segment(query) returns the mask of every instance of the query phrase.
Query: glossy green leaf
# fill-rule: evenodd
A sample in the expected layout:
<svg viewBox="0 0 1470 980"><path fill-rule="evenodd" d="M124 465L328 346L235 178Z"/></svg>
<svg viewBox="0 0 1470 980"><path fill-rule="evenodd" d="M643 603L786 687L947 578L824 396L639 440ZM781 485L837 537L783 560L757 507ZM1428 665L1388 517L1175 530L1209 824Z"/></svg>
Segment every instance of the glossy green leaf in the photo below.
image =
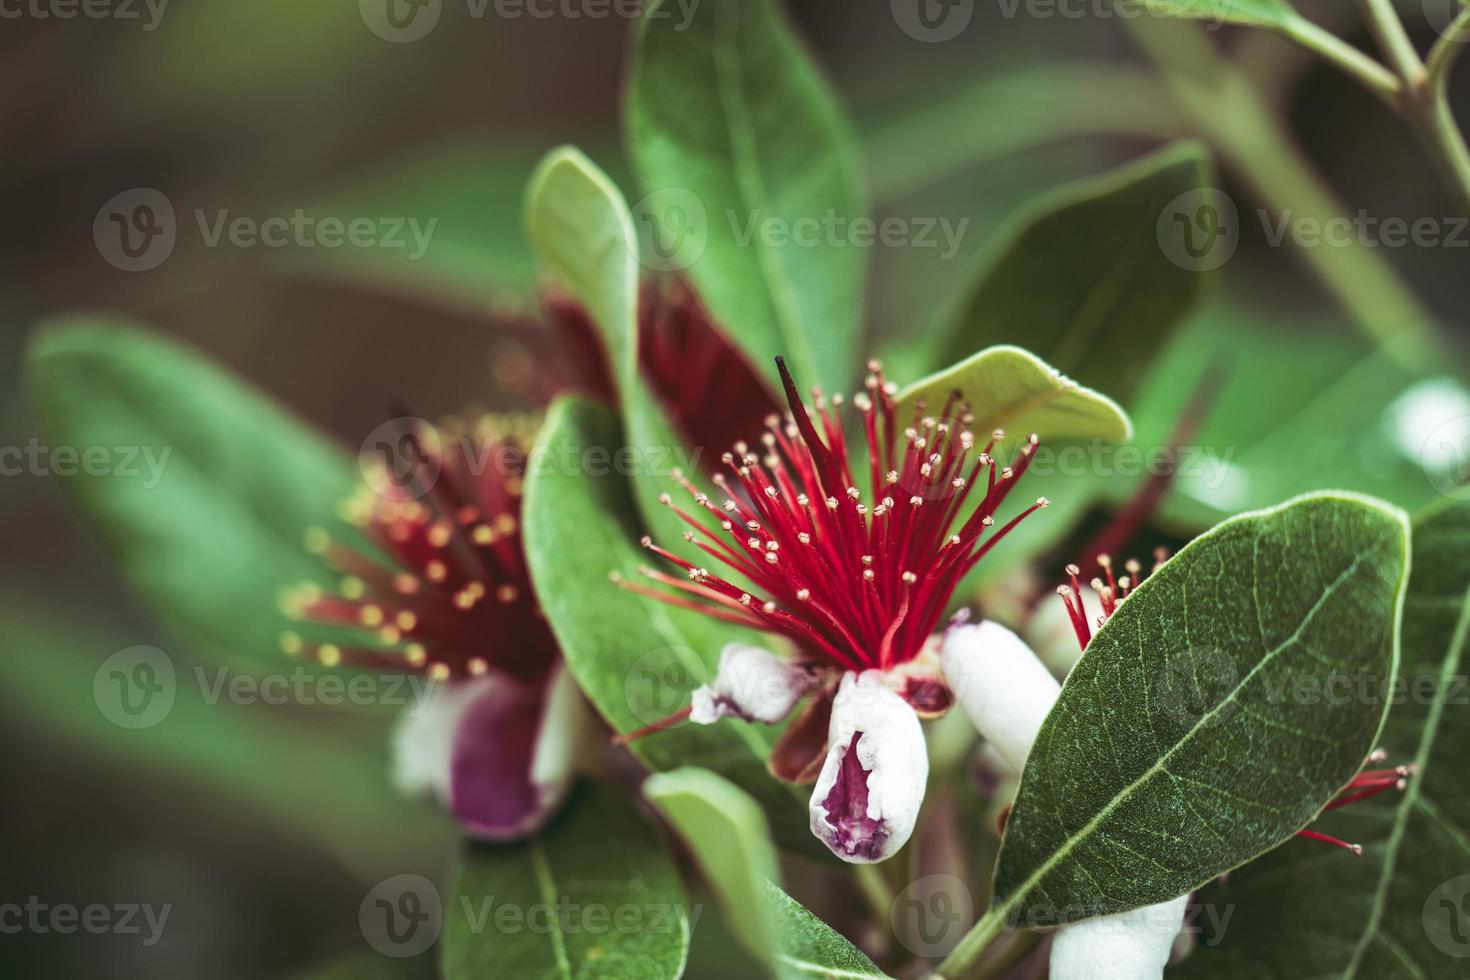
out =
<svg viewBox="0 0 1470 980"><path fill-rule="evenodd" d="M39 337L29 353L29 383L47 441L54 447L74 447L80 454L101 447L114 465L102 475L78 474L67 484L132 583L164 618L222 655L279 664L278 633L288 625L277 609L280 588L322 575L321 565L303 549L302 533L309 525L334 522L337 507L353 488L356 474L348 456L262 395L194 351L122 322L75 318L50 325Z"/></svg>
<svg viewBox="0 0 1470 980"><path fill-rule="evenodd" d="M1414 521L1412 571L1405 603L1400 681L1388 694L1392 705L1381 743L1393 764L1417 765L1404 790L1338 811L1322 822L1320 830L1364 845L1364 855L1356 860L1342 851L1309 846L1284 846L1201 893L1209 907L1233 909L1227 929L1205 931L1200 948L1178 973L1189 980L1223 980L1244 976L1286 975L1383 980L1463 977L1470 954L1470 836L1465 829L1465 815L1470 812L1470 788L1463 777L1464 760L1470 753L1470 706L1466 699L1467 634L1470 630L1470 502L1431 507Z"/></svg>
<svg viewBox="0 0 1470 980"><path fill-rule="evenodd" d="M1285 0L1144 0L1145 6L1154 11L1181 18L1276 28L1281 28L1301 18Z"/></svg>
<svg viewBox="0 0 1470 980"><path fill-rule="evenodd" d="M939 412L953 393L959 392L975 418L970 428L978 434L1004 427L1015 437L1034 432L1047 439L1092 437L1125 442L1132 434L1128 416L1111 398L1077 384L1028 351L1012 346L997 346L982 350L942 371L907 386L897 396L901 417L909 417L915 404L922 401L928 412Z"/></svg>
<svg viewBox="0 0 1470 980"><path fill-rule="evenodd" d="M605 408L576 398L563 398L552 405L536 447L545 464L533 467L526 482L523 512L530 569L543 608L577 681L609 724L619 733L641 728L686 706L690 691L711 676L721 647L735 634L715 620L628 592L609 580L613 573L635 581L646 556L636 543L641 529L626 480L610 463L622 443L615 416ZM717 771L760 799L784 845L812 847L803 808L764 768L775 729L730 719L708 727L688 724L632 742L633 751L655 771L695 764Z"/></svg>
<svg viewBox="0 0 1470 980"><path fill-rule="evenodd" d="M755 363L769 370L774 355L785 354L798 376L840 392L850 384L860 323L867 248L855 242L848 223L866 214L852 138L835 98L771 0L707 0L685 10L672 2L652 3L639 26L627 102L627 146L645 195L634 212L650 225L649 239L659 248L679 248L646 256L652 264L685 269L712 313ZM767 230L789 230L789 239L767 234Z"/></svg>
<svg viewBox="0 0 1470 980"><path fill-rule="evenodd" d="M1001 245L986 260L946 331L939 363L951 363L994 344L1020 344L1078 381L1120 398L1128 394L1171 332L1193 308L1208 277L1174 262L1159 244L1159 219L1178 198L1193 194L1202 205L1208 180L1204 150L1193 144L1179 144L1110 174L1065 186L1027 209L1001 237Z"/></svg>
<svg viewBox="0 0 1470 980"><path fill-rule="evenodd" d="M1308 824L1359 768L1375 744L1387 706L1379 700L1335 697L1338 683L1384 684L1395 675L1397 631L1408 567L1408 526L1403 513L1367 498L1323 493L1229 520L1192 542L1141 584L1093 639L1037 737L1004 838L995 880L996 907L1012 923L1042 925L1135 908L1177 897L1277 846Z"/></svg>
<svg viewBox="0 0 1470 980"><path fill-rule="evenodd" d="M446 980L483 980L487 977L547 978L596 977L611 980L655 980L678 977L683 971L691 928L679 875L653 828L611 789L586 783L576 791L561 815L539 836L515 845L469 846L445 907L441 972Z"/></svg>
<svg viewBox="0 0 1470 980"><path fill-rule="evenodd" d="M675 828L694 854L704 876L720 900L724 916L737 937L777 977L885 977L869 959L778 887L779 873L776 854L760 806L745 792L709 770L690 767L651 776L644 784L644 795Z"/></svg>

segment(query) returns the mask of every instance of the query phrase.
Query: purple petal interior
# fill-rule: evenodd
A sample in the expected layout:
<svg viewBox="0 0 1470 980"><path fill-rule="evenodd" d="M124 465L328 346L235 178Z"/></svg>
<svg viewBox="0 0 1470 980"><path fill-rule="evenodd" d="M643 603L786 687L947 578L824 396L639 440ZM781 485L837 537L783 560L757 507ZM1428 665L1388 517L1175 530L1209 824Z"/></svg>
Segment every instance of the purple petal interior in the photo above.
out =
<svg viewBox="0 0 1470 980"><path fill-rule="evenodd" d="M472 834L493 838L516 835L532 827L540 817L541 793L529 778L543 703L544 688L540 685L496 684L467 709L456 732L451 764L451 808L462 825Z"/></svg>
<svg viewBox="0 0 1470 980"><path fill-rule="evenodd" d="M848 856L874 860L881 857L889 834L882 821L867 817L868 795L867 778L870 771L863 768L858 758L857 745L863 733L856 732L842 757L837 780L822 803L827 823L834 829L829 842L834 849Z"/></svg>

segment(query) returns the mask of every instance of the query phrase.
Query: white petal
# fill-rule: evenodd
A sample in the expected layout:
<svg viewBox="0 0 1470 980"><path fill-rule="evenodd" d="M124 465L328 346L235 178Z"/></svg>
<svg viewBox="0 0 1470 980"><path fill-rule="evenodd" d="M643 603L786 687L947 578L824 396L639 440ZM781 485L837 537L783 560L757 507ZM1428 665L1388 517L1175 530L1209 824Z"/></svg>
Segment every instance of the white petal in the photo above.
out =
<svg viewBox="0 0 1470 980"><path fill-rule="evenodd" d="M947 632L941 650L941 667L962 709L978 731L1017 772L1022 770L1042 724L1060 693L1060 685L1032 651L1014 632L989 620L981 624L956 626Z"/></svg>
<svg viewBox="0 0 1470 980"><path fill-rule="evenodd" d="M693 691L690 720L699 724L710 724L728 715L770 724L784 720L806 690L807 673L791 660L759 647L731 643L722 649L715 680Z"/></svg>
<svg viewBox="0 0 1470 980"><path fill-rule="evenodd" d="M391 772L394 785L402 792L413 795L430 795L445 806L450 801L451 761L454 739L460 720L471 704L498 681L494 674L453 683L430 681L421 689L422 695L400 718L393 734Z"/></svg>
<svg viewBox="0 0 1470 980"><path fill-rule="evenodd" d="M539 728L532 760L531 779L541 791L549 806L560 805L575 778L575 763L577 751L590 727L586 707L578 687L569 670L559 661L553 671Z"/></svg>
<svg viewBox="0 0 1470 980"><path fill-rule="evenodd" d="M809 804L811 830L840 858L853 863L870 863L884 860L902 847L911 835L922 803L928 775L928 758L921 724L913 709L885 684L881 671L844 674L834 701L828 735L828 752ZM851 806L863 806L861 815L851 811Z"/></svg>
<svg viewBox="0 0 1470 980"><path fill-rule="evenodd" d="M1117 914L1096 917L1069 925L1060 930L1054 939L1050 961L1050 980L1157 980L1162 977L1177 935L1180 931L1188 899L1186 895L1171 901Z"/></svg>

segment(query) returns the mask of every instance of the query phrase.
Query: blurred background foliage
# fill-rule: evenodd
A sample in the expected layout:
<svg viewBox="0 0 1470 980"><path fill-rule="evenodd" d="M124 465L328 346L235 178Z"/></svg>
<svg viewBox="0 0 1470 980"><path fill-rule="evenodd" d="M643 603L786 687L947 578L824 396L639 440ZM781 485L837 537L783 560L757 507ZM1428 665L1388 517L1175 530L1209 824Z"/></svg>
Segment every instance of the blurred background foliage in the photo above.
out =
<svg viewBox="0 0 1470 980"><path fill-rule="evenodd" d="M507 399L496 383L498 323L533 294L532 261L522 238L522 195L534 161L558 142L579 144L635 198L621 149L619 99L630 25L620 19L476 19L450 1L438 30L414 44L388 44L367 30L353 2L174 0L154 31L126 21L11 19L0 28L0 196L9 231L0 241L1 444L22 446L38 432L21 379L20 353L37 320L72 310L121 311L200 348L351 448L400 400L428 416ZM945 44L921 43L901 31L885 5L804 0L787 8L847 105L863 147L876 214L969 219L959 255L944 261L934 249L875 248L867 288L867 350L900 350L951 308L1014 214L1037 194L1135 159L1175 137L1203 137L1216 153L1221 184L1243 215L1241 245L1202 305L1151 365L1129 403L1145 446L1165 439L1209 364L1223 363L1224 382L1194 442L1232 451L1246 483L1222 500L1180 489L1166 511L1181 528L1318 485L1362 489L1414 508L1435 491L1392 439L1393 401L1423 376L1462 374L1467 251L1451 248L1378 249L1369 260L1414 303L1374 294L1406 330L1435 333L1444 348L1420 358L1392 356L1316 276L1313 257L1267 244L1254 210L1269 204L1218 137L1253 130L1228 100L1208 119L1182 109L1125 24L1110 18L1005 16L1011 5L978 3L969 29ZM361 884L398 871L439 872L456 845L443 817L393 797L383 773L384 719L371 713L206 704L189 684L167 725L136 733L113 728L91 703L92 672L113 651L145 642L167 649L182 672L210 658L155 624L69 509L61 476L0 478L4 536L0 762L12 802L0 812L4 900L39 893L53 902L168 901L176 906L165 942L147 949L129 937L25 936L0 941L0 972L15 976L128 978L288 976L356 941ZM1206 43L1230 53L1348 214L1453 216L1425 156L1396 117L1349 81L1272 35L1157 24L1157 45ZM287 213L415 217L439 222L423 261L368 251L207 248L191 221L194 208L258 217ZM92 240L93 216L113 194L138 186L163 190L181 215L178 247L160 269L132 275L103 262ZM1365 47L1351 5L1325 1L1298 6ZM695 944L694 961L702 977L738 962ZM1434 35L1417 2L1403 7L1422 49ZM1470 105L1470 77L1460 74L1454 101ZM1126 499L1136 480L1105 487L1112 500ZM1114 356L1106 337L1087 356Z"/></svg>

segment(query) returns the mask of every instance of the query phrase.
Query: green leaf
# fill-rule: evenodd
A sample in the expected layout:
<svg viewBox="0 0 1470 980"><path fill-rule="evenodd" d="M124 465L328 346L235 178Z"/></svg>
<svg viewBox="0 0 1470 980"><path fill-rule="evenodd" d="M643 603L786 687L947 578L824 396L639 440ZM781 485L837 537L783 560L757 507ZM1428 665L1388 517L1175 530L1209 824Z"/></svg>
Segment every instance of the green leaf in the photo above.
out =
<svg viewBox="0 0 1470 980"><path fill-rule="evenodd" d="M73 752L149 779L176 779L206 795L217 794L240 814L242 820L307 840L367 881L439 859L451 847L457 830L433 805L401 796L390 784L383 719L326 712L306 717L262 703L245 703L226 692L239 675L192 661L178 650L164 651L174 668L172 706L150 726L124 729L113 723L98 696L98 680L110 656L135 642L9 604L0 608L6 626L4 655L0 657L0 712L29 731L28 743L47 746L47 754ZM406 686L398 695L408 700L415 696ZM283 657L283 681L292 680ZM312 691L326 696L326 686Z"/></svg>
<svg viewBox="0 0 1470 980"><path fill-rule="evenodd" d="M866 214L853 139L833 95L771 0L707 0L685 11L672 1L651 4L639 27L626 109L628 150L646 196L636 209L659 243L684 245L672 258L692 278L709 310L757 365L770 369L774 355L785 353L797 376L839 392L850 384L860 325L867 249L850 241L849 222ZM799 231L798 222L819 223L815 242L777 242L761 233L765 225Z"/></svg>
<svg viewBox="0 0 1470 980"><path fill-rule="evenodd" d="M779 878L777 855L759 804L736 786L707 769L686 767L648 777L643 786L644 797L674 826L693 852L704 876L721 901L722 910L733 931L749 950L769 962L775 948L775 929L772 911L765 901L764 887Z"/></svg>
<svg viewBox="0 0 1470 980"><path fill-rule="evenodd" d="M644 795L675 828L691 849L704 876L720 900L723 912L737 938L777 977L885 977L872 962L846 940L781 890L776 852L759 805L745 792L709 770L690 767L651 776L644 784Z"/></svg>
<svg viewBox="0 0 1470 980"><path fill-rule="evenodd" d="M526 482L523 512L530 569L545 615L579 684L615 731L628 733L683 708L693 687L709 678L724 642L739 634L715 620L630 593L608 579L612 572L630 579L638 577L644 553L636 546L640 523L625 481L608 462L622 444L616 418L605 407L568 397L553 403L535 449L546 465L533 466ZM633 751L654 770L697 764L723 774L762 801L784 845L811 849L813 840L805 825L805 809L766 771L764 763L777 730L730 719L711 726L685 725L632 742Z"/></svg>
<svg viewBox="0 0 1470 980"><path fill-rule="evenodd" d="M1404 612L1401 671L1381 743L1393 764L1415 763L1418 768L1402 793L1390 793L1336 812L1322 822L1322 831L1364 845L1364 855L1357 861L1339 851L1302 847L1283 847L1205 890L1201 899L1213 907L1234 909L1228 930L1202 936L1205 945L1179 971L1187 980L1211 980L1277 973L1344 978L1462 978L1469 948L1464 897L1470 893L1470 837L1464 828L1464 815L1470 812L1470 789L1463 776L1464 761L1470 754L1470 708L1466 704L1467 633L1470 629L1470 501L1429 508L1414 521L1412 570Z"/></svg>
<svg viewBox="0 0 1470 980"><path fill-rule="evenodd" d="M538 167L527 192L526 230L543 268L588 309L608 351L629 445L640 455L631 475L645 526L660 540L677 540L685 526L658 499L671 487L674 467L694 470L694 462L643 378L638 363L638 276L637 245L628 208L611 180L577 149L564 146L549 153Z"/></svg>
<svg viewBox="0 0 1470 980"><path fill-rule="evenodd" d="M67 481L84 513L96 526L127 577L171 624L204 641L214 653L265 663L282 662L277 635L289 625L277 608L280 588L320 576L323 568L302 546L304 528L334 521L338 504L350 493L357 476L348 456L265 397L194 351L117 320L69 319L46 327L29 352L29 385L51 447L103 448L115 465L103 475L79 475Z"/></svg>
<svg viewBox="0 0 1470 980"><path fill-rule="evenodd" d="M447 905L441 966L445 980L482 980L487 977L549 978L596 977L611 980L654 980L679 977L684 967L691 928L677 871L652 827L612 790L584 783L544 834L523 843L507 846L473 846L468 849Z"/></svg>
<svg viewBox="0 0 1470 980"><path fill-rule="evenodd" d="M1387 706L1377 700L1334 697L1336 682L1385 683L1395 675L1398 626L1408 565L1408 526L1402 512L1367 498L1323 493L1229 520L1192 542L1139 586L1098 632L1068 679L1032 750L1002 846L994 885L998 914L1012 922L1042 925L1135 908L1178 897L1278 845L1310 823L1360 767L1377 739Z"/></svg>
<svg viewBox="0 0 1470 980"><path fill-rule="evenodd" d="M1188 19L1208 20L1217 23L1228 23L1275 28L1283 28L1301 18L1285 0L1143 0L1148 9L1167 15Z"/></svg>
<svg viewBox="0 0 1470 980"><path fill-rule="evenodd" d="M1121 398L1127 395L1177 324L1193 309L1208 277L1174 263L1160 246L1157 228L1160 215L1185 194L1206 201L1207 167L1202 147L1181 143L1107 175L1067 185L1028 208L1000 238L1002 244L984 263L947 330L941 363L955 362L982 348L1000 343L1021 344L1078 381Z"/></svg>
<svg viewBox="0 0 1470 980"><path fill-rule="evenodd" d="M975 419L970 427L978 434L1005 427L1013 437L1034 432L1048 439L1093 437L1125 442L1132 435L1128 415L1112 399L1077 384L1028 351L1012 346L998 346L985 349L946 369L908 386L897 395L900 419L911 415L916 402L923 400L926 410L937 413L955 391L962 395Z"/></svg>

